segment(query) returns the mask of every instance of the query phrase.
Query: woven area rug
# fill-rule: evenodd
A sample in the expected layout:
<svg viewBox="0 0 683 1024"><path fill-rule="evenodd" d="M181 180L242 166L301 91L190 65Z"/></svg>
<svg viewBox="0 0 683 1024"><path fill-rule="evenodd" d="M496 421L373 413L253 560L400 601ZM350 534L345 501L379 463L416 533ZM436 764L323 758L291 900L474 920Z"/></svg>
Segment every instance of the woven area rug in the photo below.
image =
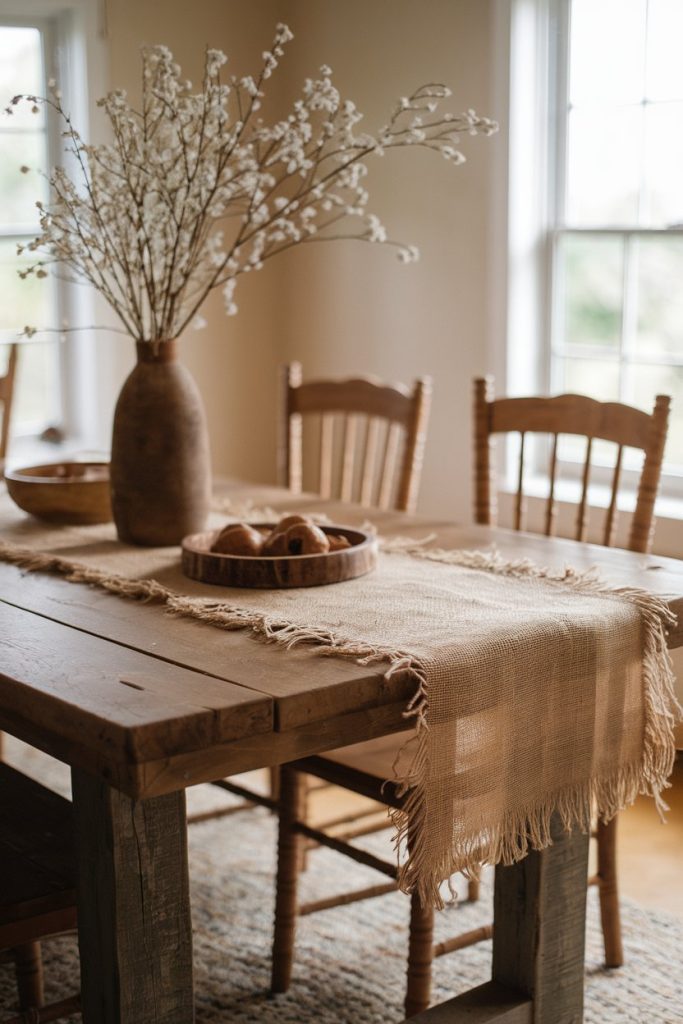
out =
<svg viewBox="0 0 683 1024"><path fill-rule="evenodd" d="M300 921L293 984L287 996L268 997L275 855L275 822L268 812L256 808L224 819L191 826L190 837L198 1024L389 1024L402 1019L409 900L399 893L313 915ZM589 893L585 1024L683 1024L683 921L623 901L623 920L627 965L616 972L603 969L596 891ZM490 942L440 958L434 965L434 1002L442 1001L488 979L490 968ZM331 851L314 851L302 885L304 900L330 895L330 879L349 889L376 883L378 875ZM79 979L75 938L63 937L43 943L47 996L56 1000L74 992ZM485 923L490 915L491 874L485 875L479 904L451 906L437 916L437 941ZM8 739L7 760L64 793L68 793L68 770ZM195 810L232 803L234 798L208 786L188 792L188 805ZM16 999L11 968L0 966L0 1023L12 1011ZM369 848L388 854L389 831L365 840Z"/></svg>

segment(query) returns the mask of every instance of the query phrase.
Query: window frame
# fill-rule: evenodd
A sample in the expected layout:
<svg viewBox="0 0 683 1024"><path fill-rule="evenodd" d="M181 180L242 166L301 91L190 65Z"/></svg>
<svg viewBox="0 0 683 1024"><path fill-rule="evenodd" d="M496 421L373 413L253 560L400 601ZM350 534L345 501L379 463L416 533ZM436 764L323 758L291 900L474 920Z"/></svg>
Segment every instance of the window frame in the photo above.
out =
<svg viewBox="0 0 683 1024"><path fill-rule="evenodd" d="M0 2L0 27L36 29L40 35L40 40L43 76L41 92L45 92L47 81L51 74L49 62L54 59L57 52L57 26L54 19L46 15L6 14L3 9L5 5ZM68 426L67 391L68 354L65 346L60 345L56 337L52 339L47 337L34 343L29 339L20 340L20 345L43 344L52 342L54 347L53 358L56 365L58 393L56 397L53 420L51 413L49 422L45 422L43 426L55 427L67 434ZM45 131L47 171L57 163L60 139L58 128L53 117L46 110ZM0 226L0 240L18 244L28 241L36 235L39 229L37 225L16 225L20 230L6 230ZM64 317L67 298L65 284L58 280L54 280L54 313L57 323L61 323ZM36 432L15 435L16 439L34 439L39 436ZM2 340L3 345L11 344L15 339L8 330Z"/></svg>
<svg viewBox="0 0 683 1024"><path fill-rule="evenodd" d="M585 227L564 224L569 97L570 0L513 0L507 29L510 49L509 103L510 145L508 184L508 231L507 350L496 362L496 376L505 380L507 394L556 393L562 389L558 381L559 355L571 355L572 348L558 345L558 319L564 311L557 301L561 260L557 254L563 238L573 235L610 235L624 238L624 273L628 272L626 247L631 245L630 238L683 235L683 227L669 228L613 225ZM544 495L548 477L546 444L533 444L529 456L530 494ZM665 500L683 501L683 472L665 465L660 492ZM599 505L611 479L612 467L596 466L591 469L592 493ZM506 444L502 485L505 490L514 486L516 444L514 437ZM557 469L569 492L581 478L582 464L564 459ZM621 483L627 506L635 494L640 472L624 467ZM641 362L656 366L658 360L634 360L620 339L618 370ZM535 208L527 211L526 218L516 215L526 190L536 190L539 198ZM533 110L534 136L520 127L522 111ZM524 252L527 266L520 272L515 263ZM683 353L680 359L662 360L665 365L683 365ZM534 154L529 139L538 140ZM528 152L519 155L526 139ZM601 352L589 353L599 359Z"/></svg>
<svg viewBox="0 0 683 1024"><path fill-rule="evenodd" d="M25 24L45 27L45 70L47 77L54 75L63 91L67 105L87 141L95 125L101 128L103 119L94 101L109 90L106 6L104 0L0 0L0 21L5 24ZM75 330L66 332L59 348L61 401L65 439L61 447L64 453L80 450L108 451L110 423L107 413L111 400L111 370L109 352L95 336L96 330L90 325L109 322L108 313L91 290L76 284L64 283L60 289L60 324L64 318ZM25 457L43 456L54 457L54 445L44 445L35 438L18 445ZM51 167L62 157L62 143L59 125L52 119L49 144ZM11 448L10 459L15 458Z"/></svg>

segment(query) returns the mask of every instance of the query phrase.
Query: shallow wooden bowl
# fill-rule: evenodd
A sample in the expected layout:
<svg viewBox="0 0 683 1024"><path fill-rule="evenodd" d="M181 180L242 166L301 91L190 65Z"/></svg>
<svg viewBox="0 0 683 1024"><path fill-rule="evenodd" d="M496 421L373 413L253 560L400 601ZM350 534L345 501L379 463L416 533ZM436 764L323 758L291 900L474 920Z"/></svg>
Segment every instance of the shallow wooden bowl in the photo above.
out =
<svg viewBox="0 0 683 1024"><path fill-rule="evenodd" d="M188 577L202 582L229 587L262 588L285 588L315 586L341 582L363 575L375 568L377 561L377 541L373 535L360 530L333 525L320 526L324 532L342 535L349 540L351 547L326 553L269 557L251 557L212 553L209 549L220 531L212 531L187 536L182 543L182 569ZM275 524L253 523L254 528L265 527L272 529Z"/></svg>
<svg viewBox="0 0 683 1024"><path fill-rule="evenodd" d="M79 525L108 522L112 519L110 493L109 464L101 462L61 462L5 471L5 478L9 494L20 508L40 519L58 523Z"/></svg>

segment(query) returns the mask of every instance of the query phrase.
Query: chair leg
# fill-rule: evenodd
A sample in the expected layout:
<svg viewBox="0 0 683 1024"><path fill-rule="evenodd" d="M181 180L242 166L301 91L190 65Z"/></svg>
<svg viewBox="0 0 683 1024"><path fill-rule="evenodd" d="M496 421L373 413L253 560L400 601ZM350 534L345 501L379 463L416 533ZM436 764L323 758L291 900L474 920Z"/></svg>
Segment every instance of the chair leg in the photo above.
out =
<svg viewBox="0 0 683 1024"><path fill-rule="evenodd" d="M417 894L413 892L411 899L410 934L407 973L407 988L404 1007L407 1018L420 1013L428 1007L430 1001L433 952L433 936L434 914L433 908L423 906Z"/></svg>
<svg viewBox="0 0 683 1024"><path fill-rule="evenodd" d="M480 897L480 880L472 878L467 881L467 902L477 902Z"/></svg>
<svg viewBox="0 0 683 1024"><path fill-rule="evenodd" d="M280 800L275 918L272 957L271 990L275 994L287 991L291 980L297 916L297 886L300 867L300 852L301 838L293 826L300 814L303 779L300 773L286 766L282 766L280 776Z"/></svg>
<svg viewBox="0 0 683 1024"><path fill-rule="evenodd" d="M272 800L278 801L280 796L280 766L273 766L268 769L269 779L269 795Z"/></svg>
<svg viewBox="0 0 683 1024"><path fill-rule="evenodd" d="M43 975L40 942L32 942L15 947L12 952L15 964L16 977L20 1009L25 1010L39 1008L44 1005Z"/></svg>
<svg viewBox="0 0 683 1024"><path fill-rule="evenodd" d="M606 966L612 968L621 967L624 961L622 942L618 893L616 840L617 836L617 818L615 817L608 824L598 823L597 837L599 893L601 920L603 933Z"/></svg>

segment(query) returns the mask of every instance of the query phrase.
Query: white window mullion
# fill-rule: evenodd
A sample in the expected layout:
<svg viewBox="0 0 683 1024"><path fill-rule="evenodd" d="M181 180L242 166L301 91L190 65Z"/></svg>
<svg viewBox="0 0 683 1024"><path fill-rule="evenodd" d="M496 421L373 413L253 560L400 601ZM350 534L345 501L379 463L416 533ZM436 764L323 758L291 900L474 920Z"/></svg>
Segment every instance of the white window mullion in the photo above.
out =
<svg viewBox="0 0 683 1024"><path fill-rule="evenodd" d="M624 233L624 250L622 325L619 356L620 368L620 400L628 404L632 404L634 397L633 363L632 358L634 354L638 320L638 236L634 233Z"/></svg>

